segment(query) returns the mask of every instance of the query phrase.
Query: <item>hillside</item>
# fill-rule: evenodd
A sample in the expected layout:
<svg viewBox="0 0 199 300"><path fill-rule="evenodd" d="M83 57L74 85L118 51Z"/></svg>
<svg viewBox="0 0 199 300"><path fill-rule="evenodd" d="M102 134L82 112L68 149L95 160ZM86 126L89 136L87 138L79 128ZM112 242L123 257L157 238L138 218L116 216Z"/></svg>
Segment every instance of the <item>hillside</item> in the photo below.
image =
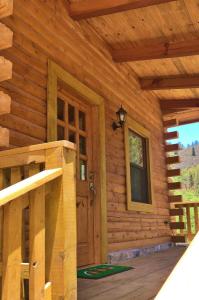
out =
<svg viewBox="0 0 199 300"><path fill-rule="evenodd" d="M184 148L182 145L182 150L179 151L179 154L181 163L176 166L181 168L181 176L177 178L182 182L182 188L181 193L182 191L183 199L186 201L198 201L199 199L199 142L197 141L190 145Z"/></svg>
<svg viewBox="0 0 199 300"><path fill-rule="evenodd" d="M179 151L179 154L181 162L178 166L182 169L189 168L194 166L199 165L199 146L198 144L196 145L190 146L182 149L182 150Z"/></svg>

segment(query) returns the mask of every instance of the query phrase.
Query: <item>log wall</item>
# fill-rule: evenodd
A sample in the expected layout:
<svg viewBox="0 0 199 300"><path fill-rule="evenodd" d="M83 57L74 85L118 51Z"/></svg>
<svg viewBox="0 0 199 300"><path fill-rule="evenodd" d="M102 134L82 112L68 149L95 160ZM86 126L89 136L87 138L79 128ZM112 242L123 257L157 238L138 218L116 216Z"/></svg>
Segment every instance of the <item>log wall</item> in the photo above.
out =
<svg viewBox="0 0 199 300"><path fill-rule="evenodd" d="M166 242L170 240L170 227L163 222L169 218L169 209L167 191L167 185L162 122L161 113L158 101L152 93L141 91L132 69L127 64L117 65L113 63L107 47L92 28L88 25L85 33L80 24L71 20L67 13L66 0L48 0L44 1L38 0L15 0L14 7L14 15L3 20L4 24L14 32L14 47L3 51L3 56L13 62L13 79L0 84L3 91L9 94L12 98L11 113L6 116L0 116L0 125L10 129L11 146L21 146L39 143L46 141L47 62L49 58L56 62L81 81L105 98L106 108L107 191L108 195L108 229L109 251L138 247ZM154 193L155 211L154 215L126 211L124 135L122 130L113 131L111 126L116 117L115 113L122 103L130 116L150 130L152 134L152 155L153 167L152 176Z"/></svg>

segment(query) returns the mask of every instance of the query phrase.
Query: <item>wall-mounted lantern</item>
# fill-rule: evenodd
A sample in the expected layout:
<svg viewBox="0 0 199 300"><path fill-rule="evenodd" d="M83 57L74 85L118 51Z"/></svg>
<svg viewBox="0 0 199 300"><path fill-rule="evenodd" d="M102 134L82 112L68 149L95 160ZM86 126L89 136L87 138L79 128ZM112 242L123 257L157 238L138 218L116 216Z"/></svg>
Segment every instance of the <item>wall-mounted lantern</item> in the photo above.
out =
<svg viewBox="0 0 199 300"><path fill-rule="evenodd" d="M122 128L124 126L126 119L127 112L126 112L122 106L121 106L119 110L116 113L118 120L117 122L114 121L112 125L113 130L116 130L118 128Z"/></svg>

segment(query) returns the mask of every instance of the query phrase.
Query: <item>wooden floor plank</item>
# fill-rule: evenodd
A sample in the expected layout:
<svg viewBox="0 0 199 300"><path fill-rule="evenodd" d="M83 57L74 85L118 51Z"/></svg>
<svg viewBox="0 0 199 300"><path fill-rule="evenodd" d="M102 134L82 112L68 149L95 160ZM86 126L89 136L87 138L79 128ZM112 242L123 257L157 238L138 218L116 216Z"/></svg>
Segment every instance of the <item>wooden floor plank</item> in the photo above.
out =
<svg viewBox="0 0 199 300"><path fill-rule="evenodd" d="M184 247L176 247L171 249L145 257L140 257L121 264L124 265L135 266L135 269L109 277L98 280L90 280L78 279L78 300L123 300L148 300L153 299L158 292L161 287L171 271L181 256L185 249Z"/></svg>

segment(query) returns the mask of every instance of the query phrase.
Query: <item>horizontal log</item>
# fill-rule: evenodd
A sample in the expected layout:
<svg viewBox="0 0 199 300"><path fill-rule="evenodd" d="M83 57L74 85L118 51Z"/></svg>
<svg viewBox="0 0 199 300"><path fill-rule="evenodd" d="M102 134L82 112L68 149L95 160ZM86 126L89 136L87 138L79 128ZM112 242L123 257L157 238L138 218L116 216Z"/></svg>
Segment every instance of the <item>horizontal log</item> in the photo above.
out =
<svg viewBox="0 0 199 300"><path fill-rule="evenodd" d="M181 174L181 170L179 169L170 169L172 170L167 170L167 177L174 177L182 175Z"/></svg>
<svg viewBox="0 0 199 300"><path fill-rule="evenodd" d="M0 127L0 148L9 147L10 133L8 129L6 128L4 128Z"/></svg>
<svg viewBox="0 0 199 300"><path fill-rule="evenodd" d="M178 144L168 144L166 145L165 146L165 151L168 152L173 152L181 150L180 149L180 145Z"/></svg>
<svg viewBox="0 0 199 300"><path fill-rule="evenodd" d="M69 14L73 19L77 20L94 17L125 11L135 9L141 8L154 5L171 2L177 0L82 0L84 1L72 2L69 6Z"/></svg>
<svg viewBox="0 0 199 300"><path fill-rule="evenodd" d="M167 100L163 99L165 100L160 100L160 106L163 111L165 110L174 109L188 109L192 108L199 107L199 99L179 99L175 100L173 99Z"/></svg>
<svg viewBox="0 0 199 300"><path fill-rule="evenodd" d="M175 156L171 157L167 157L166 159L166 163L167 165L180 163L180 157L178 156Z"/></svg>
<svg viewBox="0 0 199 300"><path fill-rule="evenodd" d="M170 228L173 230L181 229L185 229L185 223L183 222L171 222L170 224Z"/></svg>
<svg viewBox="0 0 199 300"><path fill-rule="evenodd" d="M8 80L12 78L12 63L4 58L2 57L0 57L0 82L6 80Z"/></svg>
<svg viewBox="0 0 199 300"><path fill-rule="evenodd" d="M0 0L0 19L8 16L12 15L13 11L13 0Z"/></svg>
<svg viewBox="0 0 199 300"><path fill-rule="evenodd" d="M179 133L176 131L172 131L174 132L168 132L164 133L164 139L166 140L177 139L179 137Z"/></svg>
<svg viewBox="0 0 199 300"><path fill-rule="evenodd" d="M111 51L112 57L115 62L139 61L149 60L179 57L197 55L199 54L199 43L198 39L194 39L190 40L183 41L167 42L161 42L163 43L152 41L151 44L137 46L133 46L129 48L123 49L116 49Z"/></svg>
<svg viewBox="0 0 199 300"><path fill-rule="evenodd" d="M1 50L11 47L13 42L13 33L8 27L1 23L0 24L0 50Z"/></svg>
<svg viewBox="0 0 199 300"><path fill-rule="evenodd" d="M164 128L169 128L178 126L178 120L176 119L171 119L167 120L163 120L163 124Z"/></svg>
<svg viewBox="0 0 199 300"><path fill-rule="evenodd" d="M10 113L11 109L11 97L4 93L0 91L0 115L5 114L6 114Z"/></svg>
<svg viewBox="0 0 199 300"><path fill-rule="evenodd" d="M181 182L169 182L168 185L168 189L170 190L174 190L181 189Z"/></svg>
<svg viewBox="0 0 199 300"><path fill-rule="evenodd" d="M177 243L186 243L186 237L183 235L175 235L177 236L172 236L172 242Z"/></svg>
<svg viewBox="0 0 199 300"><path fill-rule="evenodd" d="M179 77L173 76L171 77L162 77L148 78L144 78L140 79L140 84L142 89L145 90L151 90L178 89L197 88L199 88L199 76L189 76Z"/></svg>
<svg viewBox="0 0 199 300"><path fill-rule="evenodd" d="M169 200L169 204L170 203L182 202L183 198L182 200L182 195L169 195L168 200Z"/></svg>
<svg viewBox="0 0 199 300"><path fill-rule="evenodd" d="M170 216L183 216L184 214L184 213L183 209L179 208L177 209L170 209Z"/></svg>

